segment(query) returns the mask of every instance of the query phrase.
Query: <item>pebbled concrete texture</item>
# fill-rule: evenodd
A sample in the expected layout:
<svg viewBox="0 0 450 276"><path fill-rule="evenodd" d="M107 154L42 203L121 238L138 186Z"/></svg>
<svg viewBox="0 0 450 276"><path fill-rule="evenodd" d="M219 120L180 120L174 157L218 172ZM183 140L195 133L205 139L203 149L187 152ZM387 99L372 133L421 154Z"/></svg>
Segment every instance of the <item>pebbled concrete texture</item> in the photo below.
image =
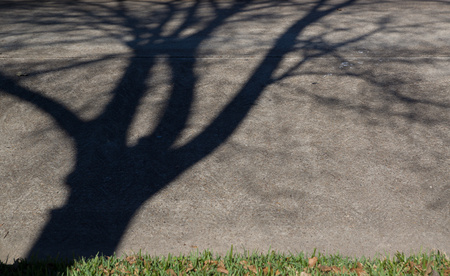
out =
<svg viewBox="0 0 450 276"><path fill-rule="evenodd" d="M0 261L9 261L34 254L62 256L142 252L153 254L179 253L207 249L223 254L232 245L238 249L291 252L318 250L355 256L426 250L450 251L450 26L448 1L265 1L246 2L226 0L206 2L182 1L93 1L50 2L2 1L0 10Z"/></svg>

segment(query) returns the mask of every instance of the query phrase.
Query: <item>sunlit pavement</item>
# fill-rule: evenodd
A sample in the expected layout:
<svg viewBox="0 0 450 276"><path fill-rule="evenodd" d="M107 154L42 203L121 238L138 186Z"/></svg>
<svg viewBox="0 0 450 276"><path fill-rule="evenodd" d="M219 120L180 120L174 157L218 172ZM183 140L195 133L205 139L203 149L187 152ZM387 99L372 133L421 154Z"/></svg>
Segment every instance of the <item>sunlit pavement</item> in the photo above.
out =
<svg viewBox="0 0 450 276"><path fill-rule="evenodd" d="M0 260L11 262L16 258L34 255L89 256L98 252L105 254L143 251L152 254L182 253L208 249L220 254L234 246L235 250L296 252L313 250L357 256L436 249L450 253L450 21L450 4L445 1L349 1L218 1L160 1L0 2Z"/></svg>

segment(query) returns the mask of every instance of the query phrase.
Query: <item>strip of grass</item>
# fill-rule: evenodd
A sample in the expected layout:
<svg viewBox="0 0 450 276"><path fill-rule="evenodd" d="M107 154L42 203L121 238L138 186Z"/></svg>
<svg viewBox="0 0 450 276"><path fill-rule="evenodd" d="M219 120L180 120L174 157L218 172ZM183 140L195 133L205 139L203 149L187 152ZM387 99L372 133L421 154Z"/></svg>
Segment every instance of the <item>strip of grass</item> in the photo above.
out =
<svg viewBox="0 0 450 276"><path fill-rule="evenodd" d="M30 275L34 276L45 275L166 275L172 276L177 275L298 275L302 276L315 275L412 275L450 276L450 260L446 255L438 251L407 256L402 253L397 253L391 259L389 256L371 259L367 258L350 258L339 255L325 255L314 252L311 256L301 253L296 255L290 254L289 255L272 252L265 254L253 253L235 254L232 249L224 256L214 255L209 251L191 253L190 255L155 257L139 254L119 258L115 256L98 256L87 259L83 258L69 262L49 260L45 261L17 260L14 265L7 265L0 262L0 275Z"/></svg>

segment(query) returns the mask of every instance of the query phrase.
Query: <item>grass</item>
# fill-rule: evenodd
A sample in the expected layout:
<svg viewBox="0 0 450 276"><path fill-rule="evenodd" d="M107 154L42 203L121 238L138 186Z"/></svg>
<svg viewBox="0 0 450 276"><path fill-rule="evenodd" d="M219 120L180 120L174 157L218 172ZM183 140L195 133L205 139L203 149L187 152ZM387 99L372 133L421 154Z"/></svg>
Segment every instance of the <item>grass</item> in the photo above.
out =
<svg viewBox="0 0 450 276"><path fill-rule="evenodd" d="M302 276L319 275L410 275L450 276L450 260L446 255L440 252L423 253L407 256L402 253L395 254L392 258L388 256L373 259L365 258L351 258L340 255L326 255L314 252L311 256L303 253L286 255L272 251L266 254L251 253L235 254L232 248L225 256L213 255L211 251L198 252L185 255L152 256L139 254L124 256L120 258L115 256L96 256L88 259L82 258L68 262L53 260L42 261L34 260L18 260L12 265L7 265L0 262L0 275L28 275L32 276L47 275L152 275L290 275Z"/></svg>

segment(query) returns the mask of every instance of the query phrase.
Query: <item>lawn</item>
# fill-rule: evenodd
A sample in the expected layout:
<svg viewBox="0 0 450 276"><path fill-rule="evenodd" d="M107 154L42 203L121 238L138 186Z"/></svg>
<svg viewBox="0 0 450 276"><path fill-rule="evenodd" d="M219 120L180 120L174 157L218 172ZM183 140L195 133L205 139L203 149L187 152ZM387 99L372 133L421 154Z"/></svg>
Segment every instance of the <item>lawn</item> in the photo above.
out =
<svg viewBox="0 0 450 276"><path fill-rule="evenodd" d="M304 253L294 254L285 254L272 251L265 254L255 252L235 253L232 247L229 252L223 256L215 255L210 251L196 252L186 255L151 256L140 253L121 257L111 256L96 256L88 259L82 258L70 261L54 260L41 261L35 260L18 260L12 265L7 265L0 262L0 275L97 275L168 275L172 276L179 275L296 275L300 276L319 275L426 275L434 276L441 275L450 276L450 259L444 253L437 251L415 254L407 256L403 253L398 253L393 256L386 255L374 258L351 258L340 255L326 255L314 252L308 255Z"/></svg>

